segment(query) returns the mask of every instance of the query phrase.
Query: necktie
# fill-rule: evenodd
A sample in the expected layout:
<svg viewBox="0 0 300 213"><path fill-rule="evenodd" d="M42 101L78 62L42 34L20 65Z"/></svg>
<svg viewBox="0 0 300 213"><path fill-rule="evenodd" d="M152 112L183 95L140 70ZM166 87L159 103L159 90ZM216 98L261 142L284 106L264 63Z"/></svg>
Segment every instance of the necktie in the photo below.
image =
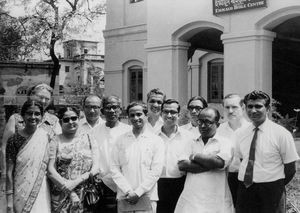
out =
<svg viewBox="0 0 300 213"><path fill-rule="evenodd" d="M248 163L247 165L245 174L244 179L244 184L246 188L250 187L253 183L253 172L255 157L255 150L257 137L257 133L259 129L259 128L256 127L254 130L254 135L251 142L249 154Z"/></svg>

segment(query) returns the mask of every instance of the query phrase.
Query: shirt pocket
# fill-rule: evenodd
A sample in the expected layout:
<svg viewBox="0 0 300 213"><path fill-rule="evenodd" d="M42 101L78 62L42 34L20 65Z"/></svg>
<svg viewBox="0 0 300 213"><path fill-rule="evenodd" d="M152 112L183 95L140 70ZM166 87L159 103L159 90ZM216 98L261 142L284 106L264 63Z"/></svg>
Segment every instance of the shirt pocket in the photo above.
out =
<svg viewBox="0 0 300 213"><path fill-rule="evenodd" d="M148 168L152 167L151 166L153 153L150 147L144 147L143 150L142 157L142 161L143 165L144 165Z"/></svg>
<svg viewBox="0 0 300 213"><path fill-rule="evenodd" d="M121 149L119 153L119 161L121 162L119 162L121 166L123 165L127 165L129 162L129 155L128 150L124 149Z"/></svg>
<svg viewBox="0 0 300 213"><path fill-rule="evenodd" d="M263 162L264 166L268 167L276 165L280 160L279 153L275 151L264 151L263 154Z"/></svg>

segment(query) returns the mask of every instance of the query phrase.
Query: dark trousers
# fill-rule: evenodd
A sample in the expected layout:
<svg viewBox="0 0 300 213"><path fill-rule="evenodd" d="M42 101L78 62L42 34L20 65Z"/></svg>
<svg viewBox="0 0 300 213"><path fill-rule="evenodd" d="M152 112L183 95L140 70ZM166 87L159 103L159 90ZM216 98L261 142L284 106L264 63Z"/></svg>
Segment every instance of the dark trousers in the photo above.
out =
<svg viewBox="0 0 300 213"><path fill-rule="evenodd" d="M157 203L157 213L173 213L175 209L178 199L183 189L185 180L185 175L184 177L178 178L160 178L158 181L158 194L159 200Z"/></svg>
<svg viewBox="0 0 300 213"><path fill-rule="evenodd" d="M281 179L273 182L259 183L253 183L248 189L244 186L243 182L239 182L239 186L238 190L237 199L236 213L275 213L278 209L280 201L284 192L284 181L285 180Z"/></svg>
<svg viewBox="0 0 300 213"><path fill-rule="evenodd" d="M229 172L228 175L228 183L231 193L234 206L235 207L236 207L237 195L238 188L239 184L238 177L238 172Z"/></svg>
<svg viewBox="0 0 300 213"><path fill-rule="evenodd" d="M108 213L117 213L117 208L116 193L114 192L102 182L101 183L101 187L103 195L103 198L98 202L96 206L93 210L94 213L101 213L99 212Z"/></svg>

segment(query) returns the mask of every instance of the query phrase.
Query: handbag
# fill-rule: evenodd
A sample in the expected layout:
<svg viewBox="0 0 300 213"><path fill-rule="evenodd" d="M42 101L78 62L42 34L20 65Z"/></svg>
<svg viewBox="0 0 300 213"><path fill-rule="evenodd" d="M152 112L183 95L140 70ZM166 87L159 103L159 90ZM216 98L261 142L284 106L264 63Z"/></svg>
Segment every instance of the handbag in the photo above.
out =
<svg viewBox="0 0 300 213"><path fill-rule="evenodd" d="M91 207L95 206L98 202L100 202L103 197L103 194L99 183L95 181L95 178L91 173L85 187L84 188L84 201L87 206L87 207Z"/></svg>

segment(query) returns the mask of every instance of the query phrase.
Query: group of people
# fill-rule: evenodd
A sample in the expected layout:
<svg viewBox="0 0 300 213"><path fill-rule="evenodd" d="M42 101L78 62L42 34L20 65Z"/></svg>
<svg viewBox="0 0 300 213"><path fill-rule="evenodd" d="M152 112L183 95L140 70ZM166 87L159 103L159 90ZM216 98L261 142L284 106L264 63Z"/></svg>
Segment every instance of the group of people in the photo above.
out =
<svg viewBox="0 0 300 213"><path fill-rule="evenodd" d="M176 99L167 99L163 91L153 88L147 95L147 103L133 102L127 106L128 123L119 121L122 110L121 98L113 95L102 98L95 95L86 96L81 103L85 117L80 120L80 111L75 107L68 106L60 109L56 117L45 110L51 101L52 90L48 85L40 84L29 90L28 99L23 105L20 113L11 116L6 126L2 141L2 150L6 163L2 165L2 175L6 176L6 188L7 212L52 212L56 213L79 212L97 212L114 213L118 212L197 213L271 213L284 212L285 186L293 177L296 171L295 163L299 159L291 133L268 118L270 107L270 97L262 91L253 91L242 98L237 94L228 94L223 101L225 121L220 124L221 115L217 109L210 107L202 96L192 97L187 103L190 119L189 123L182 126L178 124L181 106ZM98 189L94 204L86 196L91 186Z"/></svg>

